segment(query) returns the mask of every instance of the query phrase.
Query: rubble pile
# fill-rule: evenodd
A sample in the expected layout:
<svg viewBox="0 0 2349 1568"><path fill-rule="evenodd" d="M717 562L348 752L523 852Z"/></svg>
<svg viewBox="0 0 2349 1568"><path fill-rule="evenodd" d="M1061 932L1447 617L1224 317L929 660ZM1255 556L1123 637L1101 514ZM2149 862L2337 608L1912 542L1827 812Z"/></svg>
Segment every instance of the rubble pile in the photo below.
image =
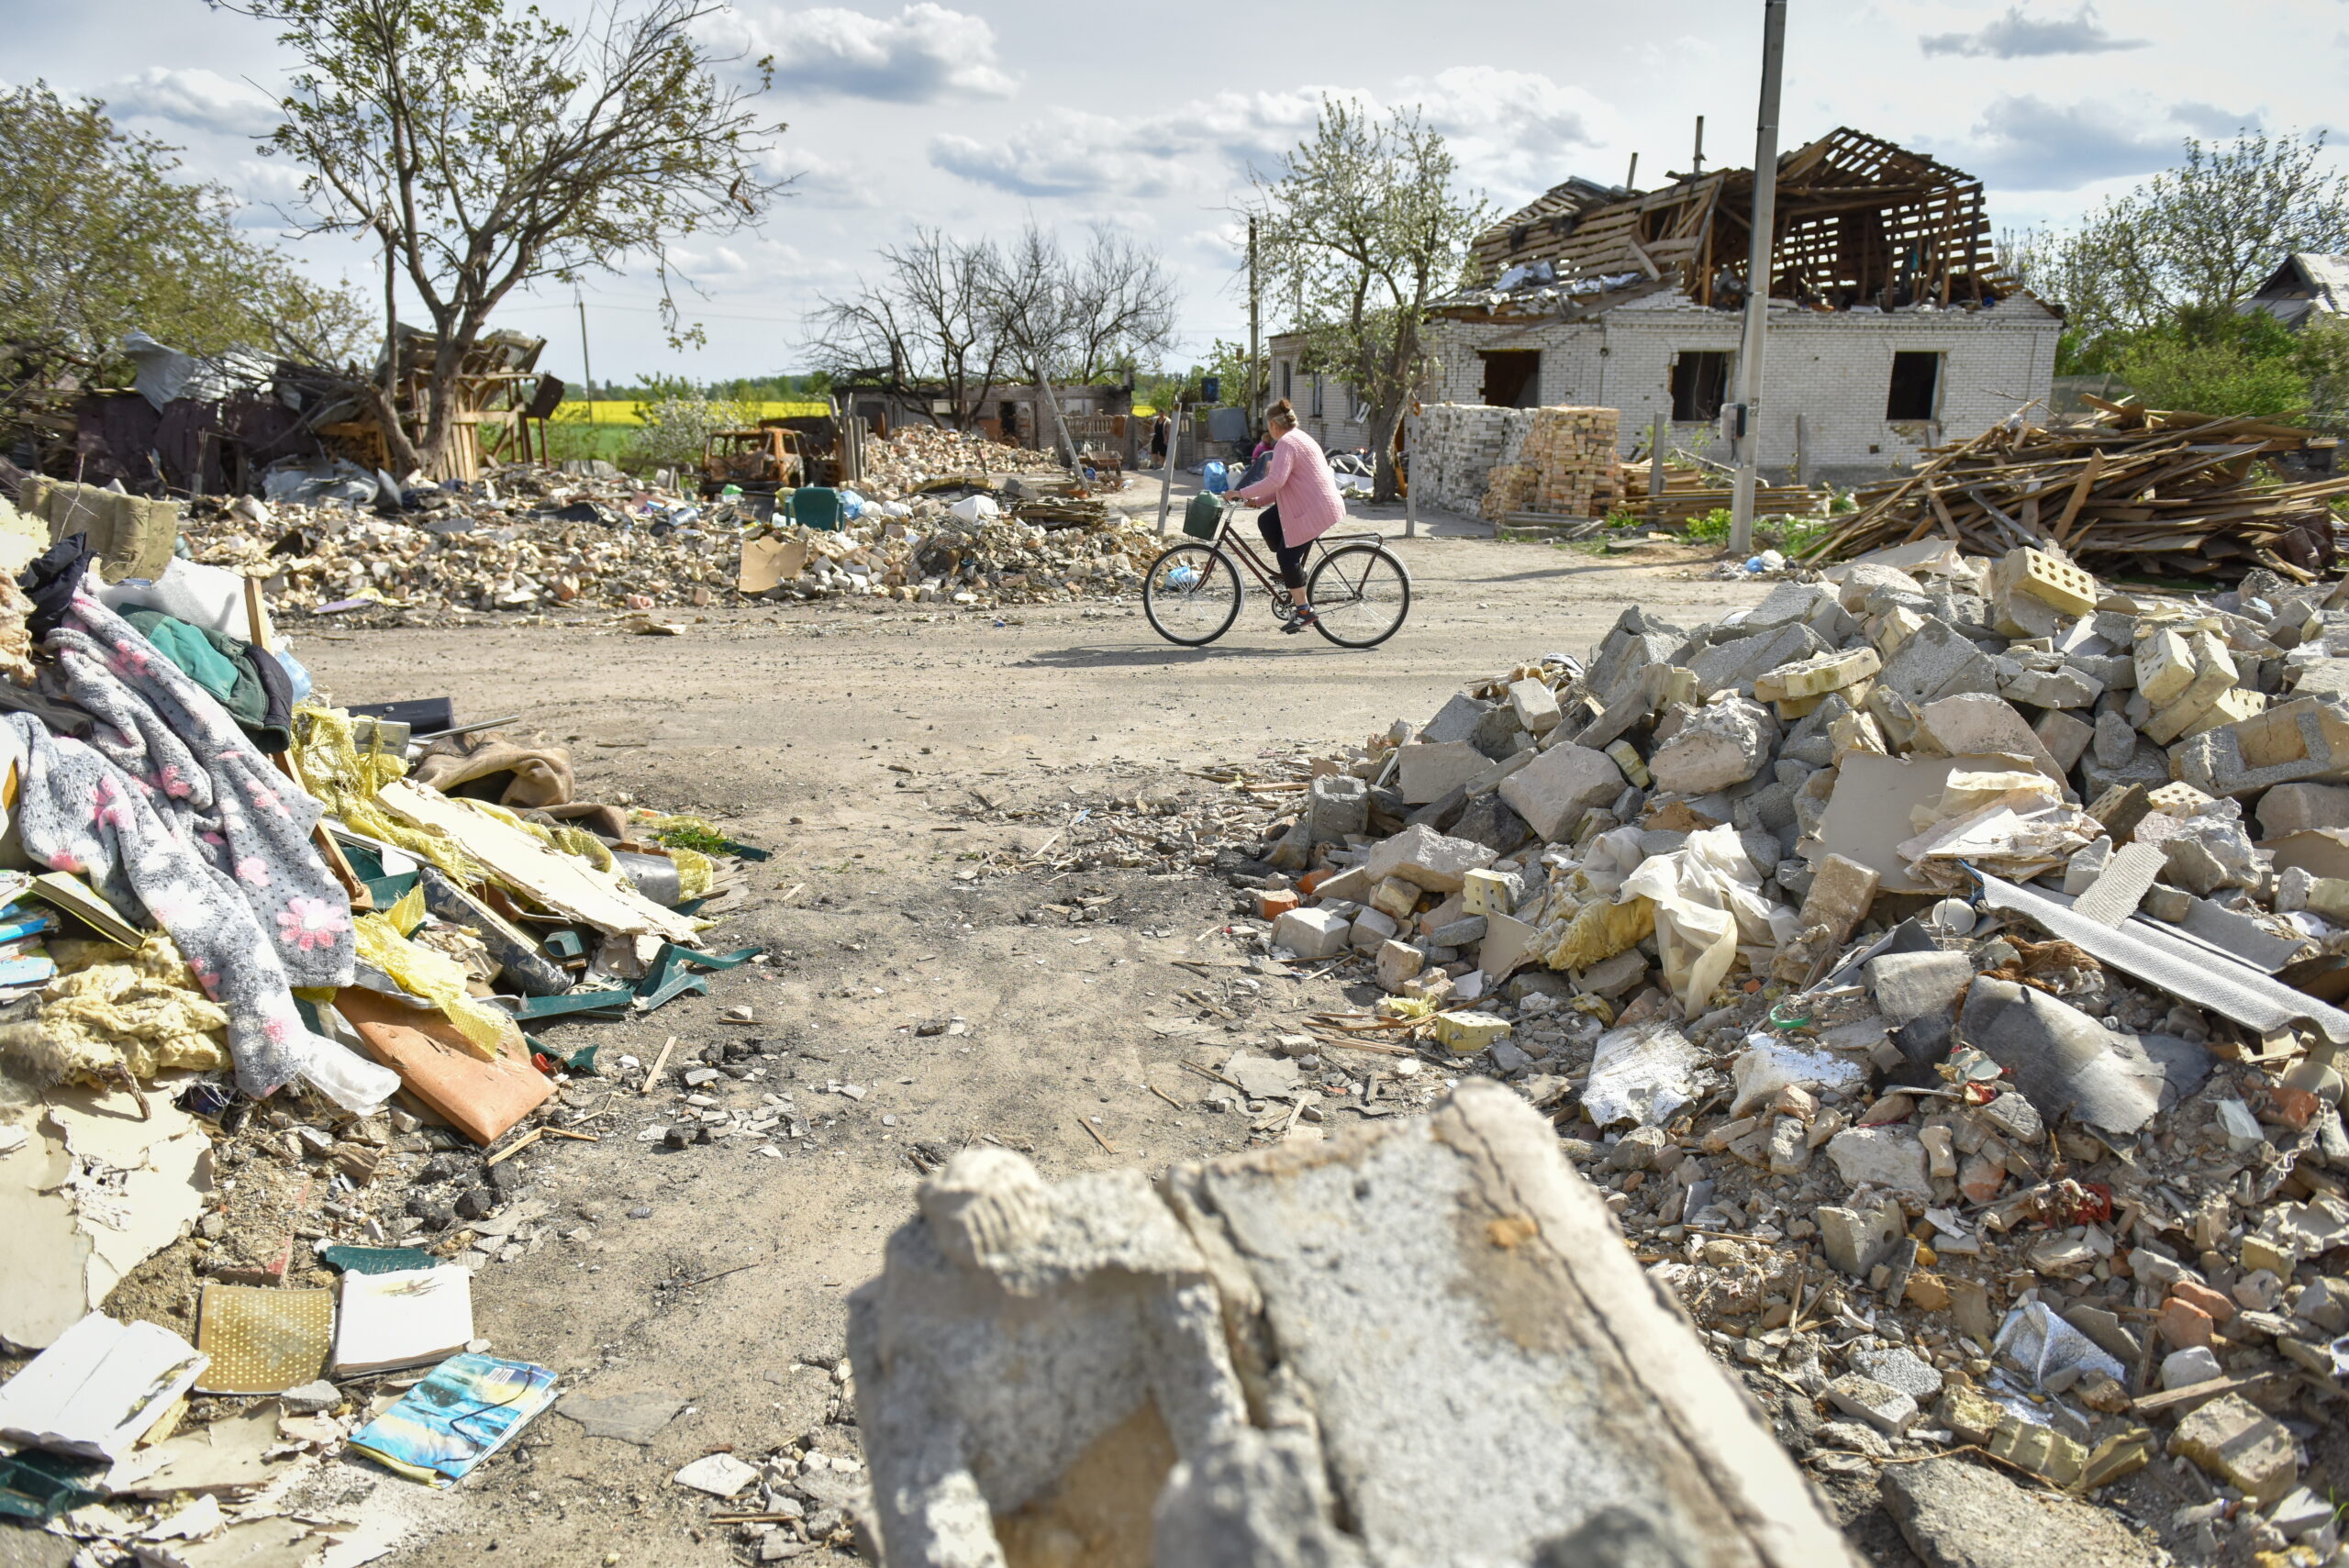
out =
<svg viewBox="0 0 2349 1568"><path fill-rule="evenodd" d="M19 484L32 517L0 500L0 741L12 756L0 912L0 1206L10 1225L0 1331L0 1511L63 1550L46 1561L195 1562L306 1560L332 1536L270 1489L349 1454L433 1485L459 1480L555 1397L551 1369L478 1353L469 1286L473 1269L519 1257L549 1234L519 1154L546 1139L596 1140L596 1046L526 1035L525 1024L640 1016L763 954L708 950L737 860L764 858L704 822L575 799L569 753L457 725L448 698L422 698L359 716L317 701L248 578L174 553L177 512L94 487ZM708 1048L746 1074L758 1040ZM665 1064L618 1062L649 1084Z"/></svg>
<svg viewBox="0 0 2349 1568"><path fill-rule="evenodd" d="M1818 1477L1876 1491L1928 1562L1976 1559L1920 1544L1920 1457L1979 1449L2001 1469L2110 1506L2184 1561L2321 1562L2340 1546L2327 1497L2348 1480L2336 1442L2349 1364L2349 1143L2341 1119L2349 960L2349 617L2337 592L2260 572L2210 600L2114 590L2062 556L2024 548L1987 560L1923 544L1776 586L1753 609L1687 628L1631 607L1585 662L1557 654L1462 691L1432 717L1310 763L1308 787L1282 794L1242 882L1272 958L1359 973L1379 1004L1282 1042L1305 1065L1299 1102L1364 1105L1362 1076L1393 1081L1397 1051L1510 1081L1546 1111L1653 1278L1672 1289ZM1275 1099L1257 1125L1276 1138L1297 1122Z"/></svg>
<svg viewBox="0 0 2349 1568"><path fill-rule="evenodd" d="M2305 584L2334 566L2338 554L2332 501L2349 492L2349 476L2332 473L2332 443L2299 427L2271 419L2160 411L2090 398L2099 412L2084 420L2043 428L2011 418L1966 441L1935 449L1916 473L1859 491L1859 508L1804 554L1811 562L1843 560L1932 533L1985 553L2022 546L2059 547L2093 570L2233 580L2254 567Z"/></svg>
<svg viewBox="0 0 2349 1568"><path fill-rule="evenodd" d="M550 612L569 606L637 610L708 605L746 591L781 599L854 595L985 606L1125 594L1163 546L1148 527L1084 494L1041 455L916 428L866 449L875 482L842 495L846 519L836 530L778 520L767 498L735 496L708 501L627 481L524 464L502 468L477 484L415 484L395 508L239 499L185 523L182 546L196 561L265 581L273 604L285 612L361 617L396 612ZM748 543L760 542L767 575L754 573Z"/></svg>

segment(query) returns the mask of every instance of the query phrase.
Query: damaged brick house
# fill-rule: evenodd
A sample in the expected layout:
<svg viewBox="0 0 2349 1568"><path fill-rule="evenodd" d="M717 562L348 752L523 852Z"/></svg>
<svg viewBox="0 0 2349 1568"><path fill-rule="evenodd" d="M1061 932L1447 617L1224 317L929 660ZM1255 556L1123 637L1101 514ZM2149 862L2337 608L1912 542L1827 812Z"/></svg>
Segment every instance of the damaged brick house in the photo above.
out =
<svg viewBox="0 0 2349 1568"><path fill-rule="evenodd" d="M2051 391L2061 315L1996 270L1981 183L1945 163L1842 128L1781 157L1765 396L1758 433L1765 468L1856 480L1911 462L1927 447L1976 434ZM1436 364L1427 400L1508 406L1598 405L1620 409L1622 450L1641 448L1658 413L1671 420L1673 445L1725 457L1717 416L1734 390L1749 249L1753 171L1713 170L1644 194L1572 178L1487 230L1475 244L1467 274L1479 281L1431 306L1426 338ZM1315 434L1337 448L1360 444L1352 392L1307 372L1295 334L1271 339L1273 387L1296 398Z"/></svg>

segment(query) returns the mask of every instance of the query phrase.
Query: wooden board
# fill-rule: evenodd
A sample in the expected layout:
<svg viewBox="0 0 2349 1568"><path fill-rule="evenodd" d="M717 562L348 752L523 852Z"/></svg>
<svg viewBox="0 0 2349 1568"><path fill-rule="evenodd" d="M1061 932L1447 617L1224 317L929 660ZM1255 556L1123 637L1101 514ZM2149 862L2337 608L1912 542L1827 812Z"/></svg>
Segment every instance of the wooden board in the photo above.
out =
<svg viewBox="0 0 2349 1568"><path fill-rule="evenodd" d="M473 1054L461 1034L438 1009L407 1006L398 1000L364 987L351 986L339 991L335 1006L351 1024L372 1056L398 1073L406 1089L473 1140L486 1147L551 1095L552 1083L530 1063L527 1043L518 1026L511 1029L496 1060L487 1062Z"/></svg>

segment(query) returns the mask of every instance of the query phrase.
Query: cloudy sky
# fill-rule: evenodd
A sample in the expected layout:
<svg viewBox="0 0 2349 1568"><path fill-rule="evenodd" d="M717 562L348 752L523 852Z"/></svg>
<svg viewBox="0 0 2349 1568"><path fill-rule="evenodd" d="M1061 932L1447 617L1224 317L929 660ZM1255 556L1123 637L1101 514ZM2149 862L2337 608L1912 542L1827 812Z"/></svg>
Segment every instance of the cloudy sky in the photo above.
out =
<svg viewBox="0 0 2349 1568"><path fill-rule="evenodd" d="M1050 225L1115 224L1158 246L1183 285L1184 362L1215 338L1245 335L1230 207L1308 127L1325 93L1419 106L1451 139L1470 181L1507 207L1574 173L1619 182L1636 151L1644 185L1687 165L1694 117L1706 115L1708 164L1751 162L1762 6L1757 0L1687 0L1674 7L1502 0L1456 7L1410 0L1117 6L1067 0L871 0L851 6L738 0L712 27L776 61L771 110L788 125L774 158L799 180L758 232L684 248L710 346L679 355L661 340L649 276L601 279L585 296L595 369L606 380L659 372L701 379L803 369L802 321L819 293L848 288L874 249L920 222L968 237L1015 229L1030 214ZM2099 7L2030 0L2009 7L1938 0L1793 0L1782 133L1787 147L1844 123L1925 150L1986 178L1998 224L2061 223L2175 159L2184 137L2323 128L2349 59L2349 0L2241 0L2225 14L2165 0ZM0 76L103 97L127 124L184 147L187 165L238 190L256 229L277 234L292 172L252 152L286 67L265 27L195 0L0 0L9 43ZM550 335L547 369L576 374L580 328L567 292L518 302L503 323ZM327 276L366 271L358 255L333 239L286 239L304 264Z"/></svg>

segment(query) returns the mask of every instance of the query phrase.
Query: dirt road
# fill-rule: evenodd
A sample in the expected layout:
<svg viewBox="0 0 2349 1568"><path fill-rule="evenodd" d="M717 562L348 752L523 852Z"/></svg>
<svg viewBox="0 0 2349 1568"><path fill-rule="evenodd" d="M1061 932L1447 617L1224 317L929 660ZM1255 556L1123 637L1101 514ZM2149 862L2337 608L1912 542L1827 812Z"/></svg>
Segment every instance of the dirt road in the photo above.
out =
<svg viewBox="0 0 2349 1568"><path fill-rule="evenodd" d="M1423 537L1396 541L1419 591L1411 623L1386 647L1364 654L1280 633L1257 604L1222 644L1190 652L1160 642L1130 605L1047 607L997 617L818 606L709 613L677 639L627 635L605 621L467 631L297 632L296 647L337 701L454 694L463 720L518 716L507 731L572 745L583 796L701 812L772 850L711 945L766 945L772 957L636 1023L570 1026L552 1038L649 1062L673 1035L678 1052L652 1095L586 1079L565 1092L575 1106L609 1107L599 1142L542 1143L517 1159L509 1203L546 1205L540 1238L476 1280L480 1329L498 1353L540 1361L588 1396L666 1396L685 1407L640 1446L552 1416L460 1489L441 1496L346 1467L327 1504L406 1537L395 1562L662 1563L722 1563L759 1553L669 1476L685 1462L727 1448L753 1462L806 1432L828 1453L854 1454L853 1428L826 1424L849 1290L876 1271L885 1236L909 1214L918 1155L987 1137L1031 1151L1049 1175L1119 1162L1151 1170L1245 1142L1246 1117L1207 1112L1177 1062L1186 1046L1145 1020L1197 1010L1174 994L1208 984L1232 1017L1219 1041L1269 1038L1284 1017L1341 1000L1334 980L1260 979L1241 970L1231 942L1201 935L1233 912L1231 889L1209 873L968 874L987 851L1038 848L1089 802L1218 792L1181 770L1306 742L1322 748L1430 714L1461 684L1557 650L1581 653L1630 602L1698 620L1761 592L1544 547ZM795 1111L809 1135L669 1149L638 1135L678 1119L680 1062L727 1040L760 1042L735 1069L696 1091L718 1105ZM758 1022L729 1029L720 1011L745 1003Z"/></svg>

